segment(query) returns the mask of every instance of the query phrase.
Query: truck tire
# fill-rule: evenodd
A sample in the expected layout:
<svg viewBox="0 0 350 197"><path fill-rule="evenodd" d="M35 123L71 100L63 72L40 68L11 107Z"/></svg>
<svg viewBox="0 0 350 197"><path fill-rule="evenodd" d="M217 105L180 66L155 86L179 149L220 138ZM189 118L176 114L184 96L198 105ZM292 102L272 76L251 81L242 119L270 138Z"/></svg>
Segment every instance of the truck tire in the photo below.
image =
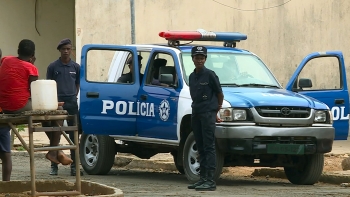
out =
<svg viewBox="0 0 350 197"><path fill-rule="evenodd" d="M108 136L87 134L82 134L80 141L80 158L82 166L85 172L91 175L104 175L108 173L111 169L114 163L116 151L115 153L115 143L114 139Z"/></svg>
<svg viewBox="0 0 350 197"><path fill-rule="evenodd" d="M183 157L183 153L182 151L179 155L178 153L179 153L178 151L174 151L173 153L172 151L173 160L174 158L174 162L176 169L181 173L179 174L184 174L185 172L184 173L184 168L181 163L180 165L179 163L179 158L177 157Z"/></svg>
<svg viewBox="0 0 350 197"><path fill-rule="evenodd" d="M183 161L183 165L185 174L187 178L191 183L195 183L199 180L199 176L200 166L198 159L197 160L198 153L193 133L192 131L188 136L185 143L183 151L183 157L184 155ZM216 149L216 170L214 176L214 180L217 180L220 176L222 172L224 161L224 155L217 147Z"/></svg>
<svg viewBox="0 0 350 197"><path fill-rule="evenodd" d="M300 161L299 165L298 165L294 167L284 167L284 171L289 181L294 184L301 185L312 185L316 183L319 179L322 173L324 164L324 155L322 154L315 154L311 155L307 155L295 157L296 160Z"/></svg>

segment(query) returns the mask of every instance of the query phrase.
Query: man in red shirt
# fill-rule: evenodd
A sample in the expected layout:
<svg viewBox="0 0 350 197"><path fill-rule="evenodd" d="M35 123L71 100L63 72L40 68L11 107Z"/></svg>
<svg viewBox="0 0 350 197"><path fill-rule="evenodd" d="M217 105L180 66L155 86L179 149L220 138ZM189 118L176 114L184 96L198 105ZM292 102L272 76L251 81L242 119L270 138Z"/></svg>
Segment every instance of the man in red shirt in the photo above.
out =
<svg viewBox="0 0 350 197"><path fill-rule="evenodd" d="M30 86L31 82L37 80L39 75L37 68L32 64L36 61L35 54L35 46L34 42L30 40L24 39L19 43L18 50L18 57L9 56L1 59L0 74L0 106L5 114L14 114L32 110L32 105L30 91ZM61 163L67 165L73 161L62 152L64 151L50 151L46 154L46 158L53 162L57 163ZM48 135L50 140L50 144L56 146L59 144L61 132L51 132L55 134L52 137Z"/></svg>
<svg viewBox="0 0 350 197"><path fill-rule="evenodd" d="M0 106L4 113L20 113L32 109L32 105L30 97L30 83L38 79L38 70L33 64L35 60L35 47L34 43L30 40L24 39L19 43L18 52L18 57L9 56L2 58L1 62L0 71Z"/></svg>

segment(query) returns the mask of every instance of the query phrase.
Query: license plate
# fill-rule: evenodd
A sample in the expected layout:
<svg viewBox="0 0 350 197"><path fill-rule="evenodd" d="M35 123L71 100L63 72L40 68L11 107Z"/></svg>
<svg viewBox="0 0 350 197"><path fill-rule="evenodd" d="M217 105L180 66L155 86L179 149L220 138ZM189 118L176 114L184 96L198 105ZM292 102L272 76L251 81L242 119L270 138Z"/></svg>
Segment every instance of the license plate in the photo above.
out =
<svg viewBox="0 0 350 197"><path fill-rule="evenodd" d="M267 144L267 153L272 154L287 154L300 155L304 154L305 147L304 145L296 144Z"/></svg>

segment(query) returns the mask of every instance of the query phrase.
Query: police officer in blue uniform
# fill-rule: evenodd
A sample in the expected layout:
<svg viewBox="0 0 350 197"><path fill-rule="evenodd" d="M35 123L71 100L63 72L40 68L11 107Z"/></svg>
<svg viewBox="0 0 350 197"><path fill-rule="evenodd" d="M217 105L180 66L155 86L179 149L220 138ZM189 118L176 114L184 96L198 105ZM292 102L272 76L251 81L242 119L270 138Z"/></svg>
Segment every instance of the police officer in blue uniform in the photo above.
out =
<svg viewBox="0 0 350 197"><path fill-rule="evenodd" d="M64 102L63 109L67 111L71 115L77 115L79 124L77 96L79 92L80 86L80 65L73 61L70 57L72 50L72 43L70 39L67 38L62 40L58 43L57 49L61 54L60 58L53 62L48 66L47 71L46 78L52 80L56 80L57 85L58 102ZM76 165L75 158L75 150L70 150L71 156L73 163L71 163L71 176L76 176ZM58 168L57 164L52 162L51 167L50 175L58 175ZM74 132L68 131L70 139L74 142ZM74 125L74 121L67 121L68 125L70 126ZM80 134L82 129L78 129ZM82 176L83 174L81 171L80 173Z"/></svg>
<svg viewBox="0 0 350 197"><path fill-rule="evenodd" d="M213 70L208 69L204 66L207 56L207 49L203 46L196 46L191 49L191 54L195 67L194 71L190 74L189 81L190 92L192 100L192 118L191 122L197 148L199 153L200 167L200 181L188 186L189 189L195 189L198 191L212 191L216 189L216 184L214 180L214 176L216 168L216 161L215 138L214 134L216 125L216 122L221 122L221 119L217 115L218 110L222 107L223 99L223 95L219 79Z"/></svg>

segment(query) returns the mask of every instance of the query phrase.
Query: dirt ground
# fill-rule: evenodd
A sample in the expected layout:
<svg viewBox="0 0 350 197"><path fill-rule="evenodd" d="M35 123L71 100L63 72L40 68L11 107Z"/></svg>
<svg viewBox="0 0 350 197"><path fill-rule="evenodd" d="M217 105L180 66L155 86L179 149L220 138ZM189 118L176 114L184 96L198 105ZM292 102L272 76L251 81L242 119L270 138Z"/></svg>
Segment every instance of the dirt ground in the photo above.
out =
<svg viewBox="0 0 350 197"><path fill-rule="evenodd" d="M342 168L341 163L344 159L348 157L348 155L347 154L343 155L331 155L327 154L326 156L325 154L325 162L323 171L326 172L338 171L342 171ZM223 171L223 174L230 176L249 176L253 173L255 169L259 169L259 167L225 167ZM172 156L163 154L161 159L159 155L152 159L160 160L168 162L168 161L172 162ZM20 178L23 176L16 177L16 174L12 174L12 179L15 180L21 180ZM21 155L26 154L26 151L22 151L24 152L21 152ZM157 170L154 171L164 171L161 169ZM12 164L16 166L16 163ZM1 159L0 162L1 164ZM278 169L280 168L275 168Z"/></svg>
<svg viewBox="0 0 350 197"><path fill-rule="evenodd" d="M178 190L178 183L165 183L176 180L186 188L187 182L184 176L175 171L168 171L161 169L156 170L142 169L131 169L114 167L108 175L102 176L93 176L85 174L81 179L97 182L111 186L117 187L127 194L124 196L146 196L155 193L155 196L198 196L194 194L189 195L191 191L186 190L177 191L176 195L163 195L163 193ZM244 188L247 184L255 187L255 190L240 191L250 196L260 196L259 190L265 191L264 196L279 196L278 194L271 193L277 188L282 189L293 190L297 189L285 179L277 179L262 177L255 177L251 175L257 168L241 167L227 167L224 171L217 184L223 185L220 192L213 195L208 194L208 196L231 196L232 188L230 185L242 184ZM59 176L52 176L48 175L49 169L49 162L41 156L36 155L35 159L36 171L36 180L66 180L74 182L76 178L69 176L69 166L59 166ZM30 180L29 157L26 152L16 153L13 159L13 171L11 180ZM331 156L327 155L325 158L325 164L324 171L342 171L341 162L348 155L339 155ZM323 192L338 186L329 186L328 184L318 183L316 187L320 187ZM316 188L311 187L304 193L293 195L286 196L314 196L314 192L308 191ZM0 194L0 197L8 197L17 196L20 194ZM272 187L277 187L270 191L264 189L265 186ZM160 189L157 188L159 184L166 184ZM340 192L337 196L347 196ZM168 161L171 157L162 158ZM24 196L28 195L28 192L23 192ZM322 190L325 186L330 188ZM335 196L337 195L326 195L329 196ZM119 187L121 183L123 186Z"/></svg>
<svg viewBox="0 0 350 197"><path fill-rule="evenodd" d="M342 171L342 169L341 162L347 157L349 156L345 155L337 155L333 156L327 155L325 157L325 162L323 171L326 172L338 171ZM224 174L230 176L249 176L253 173L255 169L259 169L260 168L246 167L226 167L228 168L224 168ZM281 168L275 168L278 169L283 169Z"/></svg>
<svg viewBox="0 0 350 197"><path fill-rule="evenodd" d="M341 155L331 156L326 155L325 160L324 168L324 172L338 171L342 171L343 170L341 164L341 163L345 158L349 157L346 153L345 155Z"/></svg>

